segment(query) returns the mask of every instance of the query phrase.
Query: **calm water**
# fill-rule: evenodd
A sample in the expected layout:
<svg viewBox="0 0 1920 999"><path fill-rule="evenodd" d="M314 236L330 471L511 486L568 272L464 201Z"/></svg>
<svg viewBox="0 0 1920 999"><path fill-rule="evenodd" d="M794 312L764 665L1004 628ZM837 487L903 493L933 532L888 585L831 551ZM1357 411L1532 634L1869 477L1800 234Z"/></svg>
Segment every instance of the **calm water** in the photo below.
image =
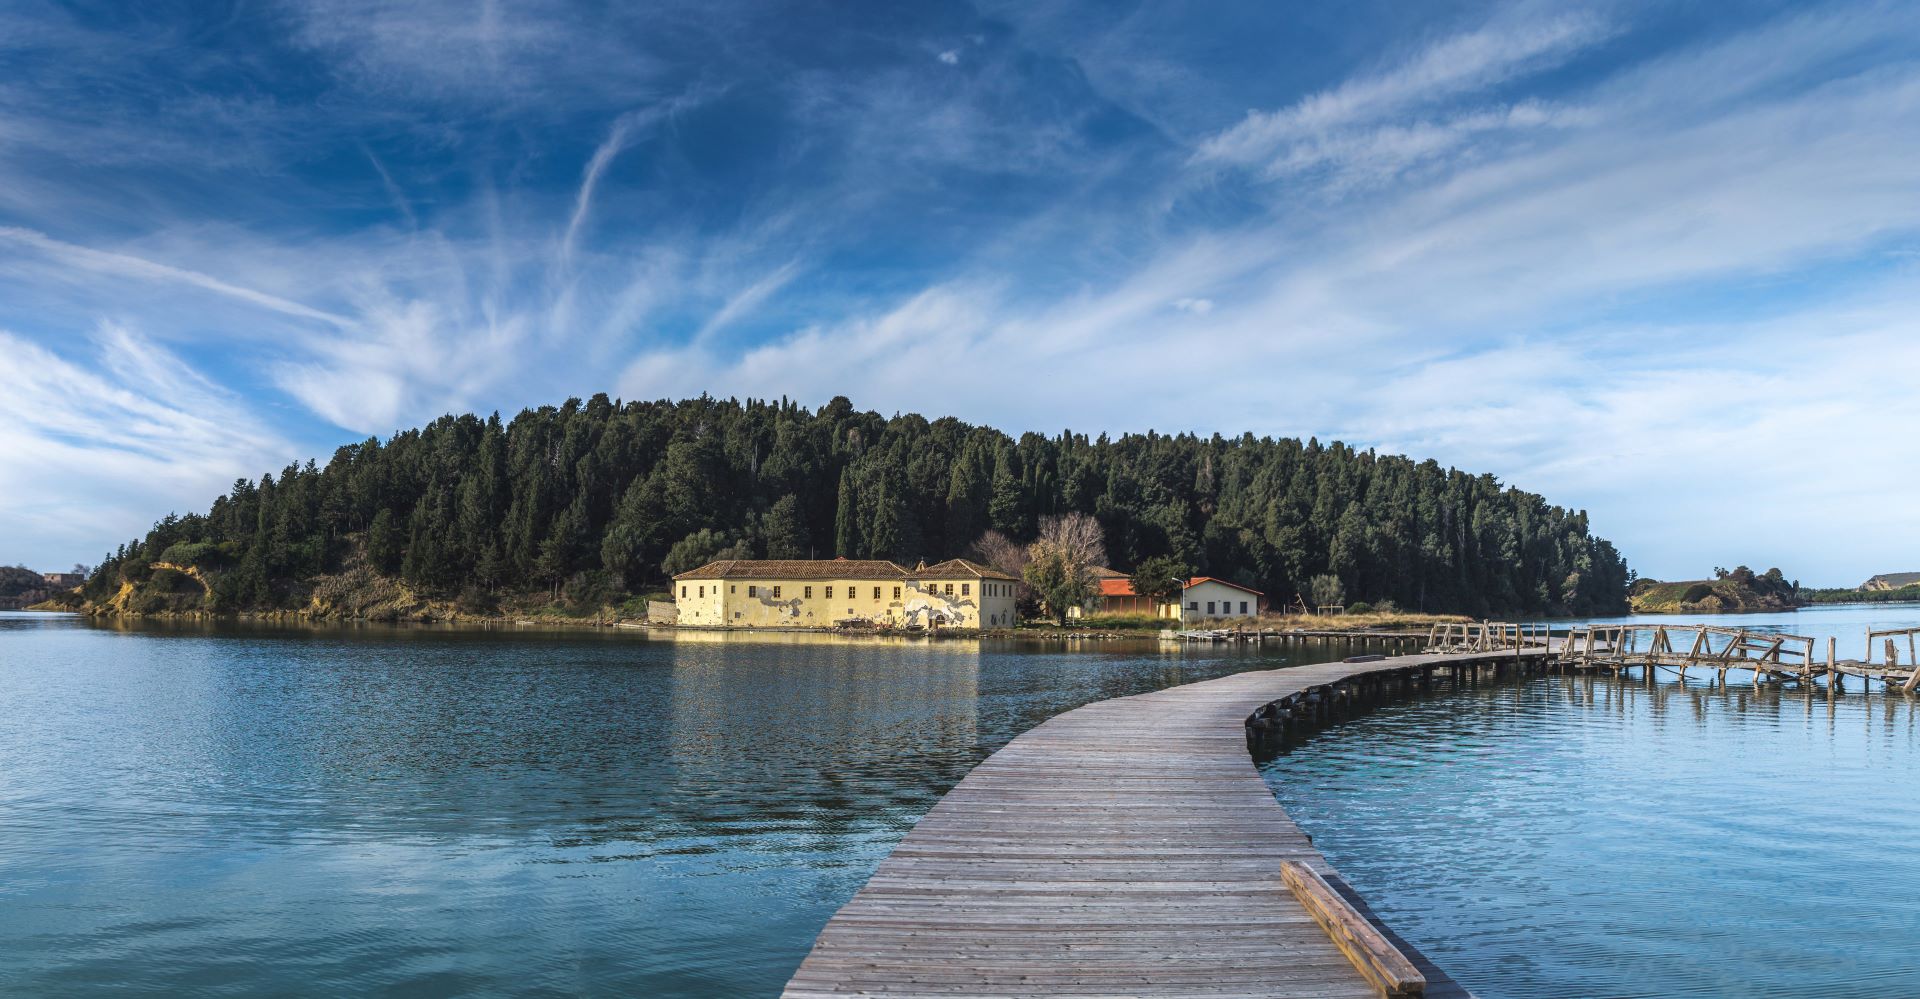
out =
<svg viewBox="0 0 1920 999"><path fill-rule="evenodd" d="M76 995L134 990L160 994L614 994L664 996L747 996L775 994L825 922L932 803L984 756L1043 719L1082 703L1284 662L1256 652L1066 652L955 643L854 643L817 640L650 641L638 634L542 634L412 630L103 629L60 616L0 613L0 995Z"/></svg>
<svg viewBox="0 0 1920 999"><path fill-rule="evenodd" d="M1920 751L1915 703L1902 698L1753 689L1556 677L1467 687L1441 696L1394 702L1307 735L1261 767L1279 798L1332 861L1394 928L1484 998L1552 996L1920 996L1920 790L1914 783ZM1827 623L1859 644L1858 619L1916 623L1912 607L1804 611L1784 629L1810 635Z"/></svg>

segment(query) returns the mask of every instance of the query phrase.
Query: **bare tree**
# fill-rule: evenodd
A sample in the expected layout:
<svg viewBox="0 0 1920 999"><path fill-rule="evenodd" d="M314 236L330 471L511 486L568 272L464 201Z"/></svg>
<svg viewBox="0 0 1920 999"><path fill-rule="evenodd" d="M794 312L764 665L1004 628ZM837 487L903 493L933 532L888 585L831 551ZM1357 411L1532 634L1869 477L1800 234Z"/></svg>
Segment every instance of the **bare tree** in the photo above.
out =
<svg viewBox="0 0 1920 999"><path fill-rule="evenodd" d="M988 530L972 544L969 554L980 562L1019 578L1028 560L1027 549L1000 531Z"/></svg>
<svg viewBox="0 0 1920 999"><path fill-rule="evenodd" d="M1038 543L1044 543L1062 551L1070 565L1087 570L1105 565L1107 559L1103 530L1096 518L1084 513L1074 512L1062 515L1044 517L1040 519Z"/></svg>

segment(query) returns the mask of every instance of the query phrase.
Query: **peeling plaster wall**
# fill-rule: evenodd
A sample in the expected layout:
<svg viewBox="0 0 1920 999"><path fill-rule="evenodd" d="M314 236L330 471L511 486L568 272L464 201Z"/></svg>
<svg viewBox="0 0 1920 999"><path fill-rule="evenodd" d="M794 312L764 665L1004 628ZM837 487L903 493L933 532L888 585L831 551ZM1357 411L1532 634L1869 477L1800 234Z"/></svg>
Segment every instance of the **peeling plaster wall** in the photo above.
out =
<svg viewBox="0 0 1920 999"><path fill-rule="evenodd" d="M768 580L727 579L677 583L675 591L687 594L680 598L680 624L693 626L751 628L832 627L843 621L857 620L898 627L935 625L970 629L1011 626L1016 621L1012 584L967 576L947 580L863 579ZM983 595L982 582L1006 587L1007 595ZM777 586L781 596L772 595Z"/></svg>

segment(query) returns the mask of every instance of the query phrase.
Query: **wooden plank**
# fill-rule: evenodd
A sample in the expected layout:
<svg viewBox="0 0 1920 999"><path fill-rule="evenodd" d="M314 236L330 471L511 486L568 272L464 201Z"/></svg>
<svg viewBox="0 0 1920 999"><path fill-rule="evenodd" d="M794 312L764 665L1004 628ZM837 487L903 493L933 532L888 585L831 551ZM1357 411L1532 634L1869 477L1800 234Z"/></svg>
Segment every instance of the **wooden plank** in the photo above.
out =
<svg viewBox="0 0 1920 999"><path fill-rule="evenodd" d="M1332 875L1325 860L1276 802L1248 754L1248 719L1256 709L1291 698L1302 709L1311 691L1338 705L1340 691L1379 681L1386 690L1431 667L1537 660L1551 651L1544 647L1479 654L1401 656L1369 663L1330 663L1253 672L1085 705L1024 732L975 768L928 812L821 933L784 993L793 999L833 996L1254 996L1359 999L1380 994L1283 882L1281 865L1293 861ZM1414 950L1401 952L1425 977L1429 997L1468 995ZM1381 939L1394 940L1358 903L1350 910Z"/></svg>
<svg viewBox="0 0 1920 999"><path fill-rule="evenodd" d="M1423 996L1427 981L1404 955L1356 911L1312 868L1298 861L1286 861L1281 866L1283 879L1302 905L1364 977L1390 999Z"/></svg>

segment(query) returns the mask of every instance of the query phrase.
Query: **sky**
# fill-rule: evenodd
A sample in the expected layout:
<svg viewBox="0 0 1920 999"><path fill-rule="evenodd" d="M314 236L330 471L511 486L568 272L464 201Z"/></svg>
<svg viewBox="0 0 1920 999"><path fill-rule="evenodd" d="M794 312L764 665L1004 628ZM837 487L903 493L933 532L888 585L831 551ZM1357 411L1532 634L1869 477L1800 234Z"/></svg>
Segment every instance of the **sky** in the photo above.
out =
<svg viewBox="0 0 1920 999"><path fill-rule="evenodd" d="M96 560L170 511L202 510L234 481L455 412L503 412L605 392L617 398L754 397L958 417L1011 432L1184 432L1319 437L1485 472L1589 515L1643 576L1692 579L1741 562L1820 585L1854 585L1873 573L1920 568L1920 94L1920 4L1071 2L565 3L545 0L61 3L9 0L0 13L0 558L46 570Z"/></svg>

